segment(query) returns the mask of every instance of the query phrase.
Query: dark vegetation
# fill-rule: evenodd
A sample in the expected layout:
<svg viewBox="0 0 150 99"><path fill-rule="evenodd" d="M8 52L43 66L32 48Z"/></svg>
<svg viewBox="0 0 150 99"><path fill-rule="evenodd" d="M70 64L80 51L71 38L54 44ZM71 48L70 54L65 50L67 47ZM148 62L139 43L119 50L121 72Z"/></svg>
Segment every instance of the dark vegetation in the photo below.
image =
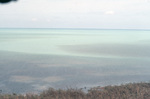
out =
<svg viewBox="0 0 150 99"><path fill-rule="evenodd" d="M18 1L16 0L0 0L0 3L8 3L12 1Z"/></svg>
<svg viewBox="0 0 150 99"><path fill-rule="evenodd" d="M131 83L129 84L117 86L113 86L99 87L92 88L86 93L81 90L83 89L76 89L60 90L62 89L56 90L52 88L48 89L37 95L38 94L33 94L19 95L15 94L15 93L10 95L6 94L2 94L0 95L0 99L150 99L150 83Z"/></svg>

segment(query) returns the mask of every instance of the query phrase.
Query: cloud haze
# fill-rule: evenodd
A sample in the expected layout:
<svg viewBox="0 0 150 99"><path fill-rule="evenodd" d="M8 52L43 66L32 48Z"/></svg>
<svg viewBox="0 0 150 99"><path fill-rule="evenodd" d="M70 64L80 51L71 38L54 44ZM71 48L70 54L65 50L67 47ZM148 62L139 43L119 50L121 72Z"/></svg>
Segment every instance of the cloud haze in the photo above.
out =
<svg viewBox="0 0 150 99"><path fill-rule="evenodd" d="M150 5L149 1L145 0L120 0L122 1L116 0L60 0L55 0L57 1L51 0L31 0L29 1L25 0L21 0L16 3L11 3L7 5L0 5L0 13L1 17L0 22L0 27L13 27L40 28L127 28L132 29L130 28L143 29L147 29L150 24L150 19L149 21L150 14L148 13L150 9Z"/></svg>

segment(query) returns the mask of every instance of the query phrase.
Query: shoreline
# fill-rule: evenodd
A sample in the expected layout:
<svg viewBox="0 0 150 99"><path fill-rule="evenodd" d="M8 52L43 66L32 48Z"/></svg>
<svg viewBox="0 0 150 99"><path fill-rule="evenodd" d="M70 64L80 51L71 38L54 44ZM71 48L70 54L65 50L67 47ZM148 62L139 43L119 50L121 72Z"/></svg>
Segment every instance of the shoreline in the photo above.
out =
<svg viewBox="0 0 150 99"><path fill-rule="evenodd" d="M146 83L147 82L141 82L139 83L130 83L126 84L118 85L111 86L111 85L103 87L97 86L99 87L94 87L88 90L87 93L82 90L84 89L74 89L72 88L64 90L60 89L48 88L50 89L45 90L38 94L32 93L27 93L23 95L14 93L10 94L5 94L0 91L0 99L149 99L150 97L150 82Z"/></svg>

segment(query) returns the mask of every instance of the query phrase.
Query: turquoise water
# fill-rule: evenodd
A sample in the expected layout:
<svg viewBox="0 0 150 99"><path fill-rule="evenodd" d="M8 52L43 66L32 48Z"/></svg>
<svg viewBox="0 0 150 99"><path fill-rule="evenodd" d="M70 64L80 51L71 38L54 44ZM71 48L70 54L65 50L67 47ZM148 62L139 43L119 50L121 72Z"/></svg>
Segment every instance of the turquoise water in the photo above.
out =
<svg viewBox="0 0 150 99"><path fill-rule="evenodd" d="M100 51L98 55L94 54L95 50L91 48L99 47L97 46L104 48L109 48L109 52L112 50L114 50L110 52L112 53L116 52L116 50L120 51L124 50L129 51L127 53L132 54L130 51L134 52L136 47L138 48L145 47L147 48L149 45L150 36L149 31L135 30L92 30L90 29L86 30L78 29L80 30L74 29L46 29L1 29L0 32L1 37L0 38L0 46L1 44L0 50L6 51L10 51L27 53L44 54L63 55L88 56L86 55L93 56L100 56L98 57L105 56L112 56L112 55ZM85 52L89 49L90 49L94 50L85 54L80 52L80 50L84 50ZM122 47L129 47L127 46L131 47L129 49L127 48L122 48L122 50L119 49ZM116 57L121 55L114 54L115 58ZM81 48L78 48L78 46L81 47ZM108 50L108 49L104 49L104 50ZM140 52L136 54L140 54ZM84 46L86 49L83 48ZM142 53L146 53L144 52L142 52ZM108 55L103 55L106 54Z"/></svg>
<svg viewBox="0 0 150 99"><path fill-rule="evenodd" d="M37 92L45 89L49 87L60 88L74 87L83 88L81 87L103 86L111 84L119 84L123 83L132 82L149 81L150 77L149 67L150 61L149 62L150 56L150 30L110 30L88 29L0 29L0 87L4 93L11 92L21 93L35 91L33 92Z"/></svg>

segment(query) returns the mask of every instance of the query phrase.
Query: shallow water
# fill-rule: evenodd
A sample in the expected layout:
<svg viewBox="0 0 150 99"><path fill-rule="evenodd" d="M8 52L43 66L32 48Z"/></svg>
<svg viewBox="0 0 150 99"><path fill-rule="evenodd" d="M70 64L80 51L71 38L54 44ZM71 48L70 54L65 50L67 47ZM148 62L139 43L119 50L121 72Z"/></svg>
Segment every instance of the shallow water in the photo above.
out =
<svg viewBox="0 0 150 99"><path fill-rule="evenodd" d="M150 56L150 31L146 30L109 30L87 29L0 29L0 89L3 90L3 93L9 93L16 92L14 93L36 92L41 91L49 87L58 88L65 88L76 87L80 88L84 87L103 86L113 84L119 84L123 83L134 82L149 81L150 77L149 67L150 61L149 62Z"/></svg>

